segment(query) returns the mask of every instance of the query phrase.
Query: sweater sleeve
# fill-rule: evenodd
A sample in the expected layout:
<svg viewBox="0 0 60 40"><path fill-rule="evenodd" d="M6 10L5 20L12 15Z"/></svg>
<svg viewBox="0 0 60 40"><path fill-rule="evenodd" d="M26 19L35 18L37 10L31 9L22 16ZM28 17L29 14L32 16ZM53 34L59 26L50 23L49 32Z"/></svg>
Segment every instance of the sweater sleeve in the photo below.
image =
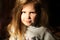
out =
<svg viewBox="0 0 60 40"><path fill-rule="evenodd" d="M55 39L52 35L51 33L47 32L46 31L44 38L44 40L55 40Z"/></svg>

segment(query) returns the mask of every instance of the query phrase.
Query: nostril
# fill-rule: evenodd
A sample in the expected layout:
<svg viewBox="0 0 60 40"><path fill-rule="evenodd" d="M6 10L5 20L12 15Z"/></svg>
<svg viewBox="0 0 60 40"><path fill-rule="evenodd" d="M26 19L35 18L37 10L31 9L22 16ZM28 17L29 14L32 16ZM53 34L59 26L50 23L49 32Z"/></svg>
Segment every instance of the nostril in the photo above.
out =
<svg viewBox="0 0 60 40"><path fill-rule="evenodd" d="M30 15L28 13L26 16L27 19L30 19Z"/></svg>

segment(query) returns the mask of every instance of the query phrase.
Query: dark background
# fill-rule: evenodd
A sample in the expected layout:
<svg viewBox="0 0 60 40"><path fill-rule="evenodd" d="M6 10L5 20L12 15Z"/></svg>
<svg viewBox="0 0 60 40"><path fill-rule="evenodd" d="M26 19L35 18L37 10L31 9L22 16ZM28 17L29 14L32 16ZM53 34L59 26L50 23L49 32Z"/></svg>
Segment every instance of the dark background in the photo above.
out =
<svg viewBox="0 0 60 40"><path fill-rule="evenodd" d="M48 6L49 12L49 23L57 32L57 30L60 31L60 4L59 0L49 0L49 6L48 4L49 8Z"/></svg>

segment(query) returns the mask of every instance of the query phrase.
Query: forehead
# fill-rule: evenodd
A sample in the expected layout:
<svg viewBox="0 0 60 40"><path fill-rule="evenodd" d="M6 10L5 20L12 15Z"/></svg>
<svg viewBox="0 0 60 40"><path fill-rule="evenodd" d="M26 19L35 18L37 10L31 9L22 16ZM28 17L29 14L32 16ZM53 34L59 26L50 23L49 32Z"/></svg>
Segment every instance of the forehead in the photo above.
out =
<svg viewBox="0 0 60 40"><path fill-rule="evenodd" d="M28 3L30 4L25 4L22 9L22 10L26 9L27 11L27 9L30 10L34 10L35 8L34 9L34 4L32 3Z"/></svg>

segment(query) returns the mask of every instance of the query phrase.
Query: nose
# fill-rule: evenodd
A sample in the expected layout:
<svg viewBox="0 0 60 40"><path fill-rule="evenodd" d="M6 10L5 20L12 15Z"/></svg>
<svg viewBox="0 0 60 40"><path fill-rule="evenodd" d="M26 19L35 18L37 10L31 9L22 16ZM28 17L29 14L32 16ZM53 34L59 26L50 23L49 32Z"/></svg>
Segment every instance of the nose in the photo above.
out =
<svg viewBox="0 0 60 40"><path fill-rule="evenodd" d="M30 19L30 13L27 13L26 16L27 19Z"/></svg>

